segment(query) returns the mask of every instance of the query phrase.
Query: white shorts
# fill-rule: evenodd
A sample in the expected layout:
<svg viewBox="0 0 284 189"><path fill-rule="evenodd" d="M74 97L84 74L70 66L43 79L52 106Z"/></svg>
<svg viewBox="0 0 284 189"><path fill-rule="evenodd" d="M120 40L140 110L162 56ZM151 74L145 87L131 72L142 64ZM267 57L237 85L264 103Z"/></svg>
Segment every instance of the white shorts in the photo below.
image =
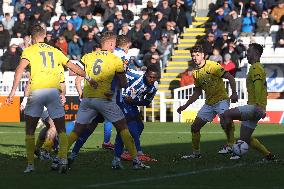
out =
<svg viewBox="0 0 284 189"><path fill-rule="evenodd" d="M199 111L197 115L197 117L201 118L204 121L210 122L213 121L214 117L218 114L219 115L223 114L225 111L229 109L230 103L229 105L229 100L223 100L213 105L210 105L204 104L202 107Z"/></svg>
<svg viewBox="0 0 284 189"><path fill-rule="evenodd" d="M241 115L241 121L242 119L241 125L242 125L249 128L254 129L255 129L259 120L265 115L265 111L257 109L255 105L245 105L243 106L239 106L238 109L240 111Z"/></svg>
<svg viewBox="0 0 284 189"><path fill-rule="evenodd" d="M45 89L41 89L32 91L29 96L25 110L25 115L27 115L33 117L41 117L45 106L51 119L55 119L57 118L64 117L65 115L63 104L61 103L60 94L59 90L55 88L49 88Z"/></svg>
<svg viewBox="0 0 284 189"><path fill-rule="evenodd" d="M80 123L81 124L90 124L93 120L99 114L97 113L101 113L103 117L113 123L114 122L121 120L125 118L123 113L119 106L115 103L115 102L103 99L93 98L83 98L80 104L77 114L76 122Z"/></svg>

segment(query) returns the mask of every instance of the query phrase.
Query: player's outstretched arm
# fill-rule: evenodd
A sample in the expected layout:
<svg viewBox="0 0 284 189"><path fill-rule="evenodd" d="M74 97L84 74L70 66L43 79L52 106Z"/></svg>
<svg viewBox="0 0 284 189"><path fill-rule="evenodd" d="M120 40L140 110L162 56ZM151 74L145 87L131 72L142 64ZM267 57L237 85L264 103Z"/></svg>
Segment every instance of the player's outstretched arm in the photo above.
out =
<svg viewBox="0 0 284 189"><path fill-rule="evenodd" d="M22 75L25 69L29 64L29 61L26 59L21 59L21 60L17 68L16 69L14 77L13 85L10 93L6 100L6 104L7 103L9 104L13 102L13 98L15 94L17 88L19 84L20 80L22 77Z"/></svg>
<svg viewBox="0 0 284 189"><path fill-rule="evenodd" d="M79 66L75 64L74 64L70 61L68 61L66 65L67 69L68 68L75 73L80 76L85 78L90 84L92 86L95 88L97 88L97 84L98 85L96 81L89 77L83 69Z"/></svg>
<svg viewBox="0 0 284 189"><path fill-rule="evenodd" d="M190 96L187 102L185 102L187 103L183 105L178 108L177 111L179 114L184 110L191 104L197 100L202 93L202 88L200 87L195 87L194 94L193 92L192 96Z"/></svg>
<svg viewBox="0 0 284 189"><path fill-rule="evenodd" d="M84 78L80 76L77 76L75 80L75 86L80 98L82 98L82 92L83 94L81 83Z"/></svg>
<svg viewBox="0 0 284 189"><path fill-rule="evenodd" d="M236 85L235 78L228 72L226 72L223 76L223 78L228 79L230 86L232 90L232 95L230 97L232 103L236 103L238 100L238 95L236 91Z"/></svg>

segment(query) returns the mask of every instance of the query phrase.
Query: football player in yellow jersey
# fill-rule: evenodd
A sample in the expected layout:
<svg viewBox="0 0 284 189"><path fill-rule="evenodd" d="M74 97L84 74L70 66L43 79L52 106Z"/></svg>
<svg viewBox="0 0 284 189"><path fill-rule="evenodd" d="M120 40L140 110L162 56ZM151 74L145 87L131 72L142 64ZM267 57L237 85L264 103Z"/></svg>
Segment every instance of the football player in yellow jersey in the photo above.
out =
<svg viewBox="0 0 284 189"><path fill-rule="evenodd" d="M267 94L266 78L266 74L263 66L260 62L260 58L263 52L263 47L256 43L254 43L249 45L247 52L248 63L251 64L247 77L246 81L247 85L248 99L247 105L237 107L225 111L224 115L224 121L226 126L229 127L231 126L233 120L238 120L242 121L241 123L240 136L240 140L244 141L252 147L259 151L265 157L264 160L274 160L275 156L263 145L255 138L251 136L257 125L258 121L266 116Z"/></svg>
<svg viewBox="0 0 284 189"><path fill-rule="evenodd" d="M83 98L80 104L74 129L70 134L68 138L68 147L70 147L78 138L87 126L89 124L94 120L99 113L103 115L103 117L113 123L117 131L120 135L124 144L129 151L133 159L133 169L146 169L151 167L145 165L141 162L139 160L137 156L137 151L132 137L128 129L126 120L122 111L115 101L110 99L105 94L110 91L113 78L116 76L118 81L118 86L121 88L127 88L127 82L123 63L120 57L116 56L112 53L116 45L116 35L111 32L104 32L101 37L101 46L102 50L94 52L84 55L80 61L84 64L86 73L90 75L94 80L98 82L98 86L95 90L89 83L85 82L84 87ZM112 168L117 169L123 168L120 161L116 161L116 164L112 163Z"/></svg>
<svg viewBox="0 0 284 189"><path fill-rule="evenodd" d="M92 79L78 66L74 64L59 50L44 43L44 39L46 35L45 29L38 25L35 25L31 30L32 42L34 44L24 50L19 65L16 69L12 89L6 101L9 104L13 102L13 98L25 68L29 65L31 69L31 86L31 90L25 110L26 130L26 147L28 166L24 172L27 173L34 171L34 158L35 142L34 133L39 119L42 113L44 106L48 109L49 115L53 120L60 140L58 156L60 160L58 166L60 173L65 173L67 170L67 152L68 140L65 131L65 113L60 97L60 91L61 67L65 66L79 75L84 77L94 86L96 86L96 82Z"/></svg>
<svg viewBox="0 0 284 189"><path fill-rule="evenodd" d="M191 126L192 138L192 154L183 156L182 159L195 158L201 158L200 147L200 130L207 122L211 122L217 113L222 120L222 115L225 110L229 109L229 98L224 86L223 79L224 78L228 79L232 90L232 94L230 98L232 102L237 102L238 96L236 90L236 85L234 77L230 73L225 71L219 63L213 61L205 60L205 55L203 50L201 46L196 46L191 49L191 53L192 59L196 66L193 75L195 82L195 89L193 94L184 105L179 107L176 112L180 113L187 108L191 104L197 100L202 93L202 89L205 91L206 99L205 104L199 111L196 118ZM227 136L227 141L228 145L233 145L235 141L234 136L234 131L233 127L225 129L223 125L221 119L220 123L225 132Z"/></svg>

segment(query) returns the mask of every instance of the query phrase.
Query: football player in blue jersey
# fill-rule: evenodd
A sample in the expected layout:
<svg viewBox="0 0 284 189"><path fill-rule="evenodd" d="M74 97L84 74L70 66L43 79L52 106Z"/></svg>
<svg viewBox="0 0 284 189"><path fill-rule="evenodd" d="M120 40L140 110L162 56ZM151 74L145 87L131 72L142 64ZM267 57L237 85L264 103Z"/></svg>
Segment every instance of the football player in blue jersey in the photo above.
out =
<svg viewBox="0 0 284 189"><path fill-rule="evenodd" d="M140 137L143 131L144 127L143 121L142 121L138 106L148 106L152 101L157 91L158 84L157 80L159 79L159 70L154 66L149 65L145 73L141 71L129 70L126 74L128 81L128 87L122 90L121 97L117 102L123 111L128 123L128 127L131 134L134 140L136 148L138 153L138 158L140 154L140 156L145 157L142 150L140 142ZM115 169L121 169L123 168L120 162L123 151L123 143L121 137L117 134L115 144L115 155L112 167ZM145 160L144 158L140 160Z"/></svg>

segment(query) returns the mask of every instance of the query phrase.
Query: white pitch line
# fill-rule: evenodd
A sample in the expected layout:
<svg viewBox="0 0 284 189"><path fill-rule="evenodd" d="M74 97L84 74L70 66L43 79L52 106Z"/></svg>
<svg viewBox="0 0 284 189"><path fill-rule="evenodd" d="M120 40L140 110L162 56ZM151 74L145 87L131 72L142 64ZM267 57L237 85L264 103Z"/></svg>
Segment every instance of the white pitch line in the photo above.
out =
<svg viewBox="0 0 284 189"><path fill-rule="evenodd" d="M194 175L207 172L211 172L223 170L229 169L233 169L239 167L241 167L247 165L246 163L240 163L242 164L238 164L231 166L225 166L227 167L221 166L223 167L210 168L197 171L193 171L181 173L169 175L160 176L156 177L148 177L135 179L118 181L116 182L102 183L98 184L94 184L83 186L81 187L88 188L96 188L106 186L108 186L120 184L124 184L140 182L156 180L161 180L171 178L181 177L185 176Z"/></svg>

